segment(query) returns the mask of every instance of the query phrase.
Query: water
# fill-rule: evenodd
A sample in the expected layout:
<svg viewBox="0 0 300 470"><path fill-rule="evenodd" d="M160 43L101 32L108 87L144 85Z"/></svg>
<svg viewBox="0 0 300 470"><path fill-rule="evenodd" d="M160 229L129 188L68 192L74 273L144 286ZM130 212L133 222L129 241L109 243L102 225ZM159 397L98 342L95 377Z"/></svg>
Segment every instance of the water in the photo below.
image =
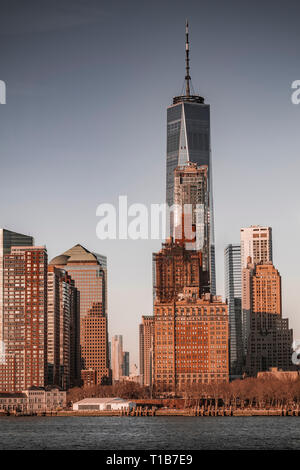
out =
<svg viewBox="0 0 300 470"><path fill-rule="evenodd" d="M68 449L115 450L135 449L164 450L225 449L300 449L300 418L294 417L136 417L0 417L0 449Z"/></svg>

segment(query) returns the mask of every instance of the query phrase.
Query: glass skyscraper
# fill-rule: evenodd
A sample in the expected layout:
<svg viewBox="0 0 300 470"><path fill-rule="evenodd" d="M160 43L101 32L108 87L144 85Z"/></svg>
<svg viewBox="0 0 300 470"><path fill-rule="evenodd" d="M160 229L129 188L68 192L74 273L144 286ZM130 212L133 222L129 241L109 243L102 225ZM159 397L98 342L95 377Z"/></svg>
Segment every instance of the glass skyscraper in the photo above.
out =
<svg viewBox="0 0 300 470"><path fill-rule="evenodd" d="M166 173L166 201L169 206L174 205L174 171L176 167L185 165L189 162L196 163L198 166L207 165L208 169L209 205L209 232L210 236L208 241L209 245L208 249L210 256L209 264L210 284L210 289L212 294L216 294L215 265L214 226L213 207L212 174L211 155L210 132L210 105L204 103L204 98L198 95L190 94L189 55L188 24L186 27L186 65L185 88L185 94L173 98L173 104L167 108L167 150ZM171 216L170 227L170 234L173 235L173 222Z"/></svg>
<svg viewBox="0 0 300 470"><path fill-rule="evenodd" d="M241 374L243 363L242 325L242 296L241 261L241 249L239 244L229 244L225 249L225 296L228 302L229 320L229 331L230 335L229 346L230 376L233 378Z"/></svg>

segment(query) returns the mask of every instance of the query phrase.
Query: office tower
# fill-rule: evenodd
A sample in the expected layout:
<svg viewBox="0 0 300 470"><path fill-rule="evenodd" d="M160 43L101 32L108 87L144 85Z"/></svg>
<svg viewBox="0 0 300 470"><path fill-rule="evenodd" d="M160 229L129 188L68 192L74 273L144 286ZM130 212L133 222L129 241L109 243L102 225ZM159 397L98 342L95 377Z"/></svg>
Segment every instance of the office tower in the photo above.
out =
<svg viewBox="0 0 300 470"><path fill-rule="evenodd" d="M81 357L81 374L84 384L89 384L93 383L102 384L110 383L110 373L108 361L107 307L107 277L106 258L100 255L91 252L79 244L51 260L50 265L63 269L71 276L80 295L80 335Z"/></svg>
<svg viewBox="0 0 300 470"><path fill-rule="evenodd" d="M143 385L148 386L152 385L153 354L153 346L154 324L154 316L142 316L142 322L139 326L139 350L140 372L140 376L142 377Z"/></svg>
<svg viewBox="0 0 300 470"><path fill-rule="evenodd" d="M107 384L111 382L111 377L108 365L108 350L107 331L108 327L107 322L107 316L102 314L99 309L99 305L94 305L81 320L81 328L80 332L81 344L82 378L85 386L91 381L91 373L86 371L96 371L93 380L98 384ZM87 384L85 381L85 376L87 379Z"/></svg>
<svg viewBox="0 0 300 470"><path fill-rule="evenodd" d="M122 335L114 335L111 341L112 349L112 377L114 382L119 381L123 374L122 374L123 352L123 339Z"/></svg>
<svg viewBox="0 0 300 470"><path fill-rule="evenodd" d="M122 375L128 377L130 373L130 367L129 356L129 352L125 351L123 352L122 367Z"/></svg>
<svg viewBox="0 0 300 470"><path fill-rule="evenodd" d="M288 319L282 319L281 278L279 273L271 262L253 264L249 256L247 267L243 269L243 289L242 293L243 313L246 317L244 323L246 326L244 339L246 354L246 373L250 375L255 376L258 372L267 370L272 367L276 367L283 370L290 370L292 366L291 358L292 354L293 330L289 329Z"/></svg>
<svg viewBox="0 0 300 470"><path fill-rule="evenodd" d="M246 267L248 262L248 257L251 257L253 263L255 264L261 262L265 263L273 260L272 251L272 231L271 227L251 226L250 227L242 228L241 231L241 263L242 269Z"/></svg>
<svg viewBox="0 0 300 470"><path fill-rule="evenodd" d="M189 52L188 25L186 25L186 61L185 92L184 94L173 98L173 104L167 108L167 147L166 170L166 202L171 207L174 203L174 172L177 167L187 165L190 161L200 166L207 165L208 185L208 190L209 194L208 201L209 238L208 242L209 250L209 273L210 289L212 294L216 294L215 265L214 228L213 200L212 175L210 133L210 105L204 103L204 98L198 95L191 94L191 82L189 60ZM174 232L173 219L171 216L170 227L170 235Z"/></svg>
<svg viewBox="0 0 300 470"><path fill-rule="evenodd" d="M3 297L4 293L3 278L3 256L6 254L10 254L11 246L33 246L34 242L33 237L14 232L6 229L1 228L0 231L0 341L2 340L3 330Z"/></svg>
<svg viewBox="0 0 300 470"><path fill-rule="evenodd" d="M162 245L162 249L157 253L153 257L155 264L155 299L163 302L171 300L181 292L185 286L193 287L197 288L198 296L208 291L209 289L208 285L207 272L203 272L202 267L202 251L187 250L184 244L177 242L173 242L171 238Z"/></svg>
<svg viewBox="0 0 300 470"><path fill-rule="evenodd" d="M7 392L19 392L33 386L42 387L46 384L47 376L47 253L45 247L29 246L12 246L9 253L3 254L3 339L5 347L5 361L0 366L0 390Z"/></svg>
<svg viewBox="0 0 300 470"><path fill-rule="evenodd" d="M181 297L168 302L155 301L154 340L154 384L158 390L179 390L197 383L227 382L229 378L228 349L228 317L227 304L222 302L221 297L204 294L200 299L195 288L184 288Z"/></svg>
<svg viewBox="0 0 300 470"><path fill-rule="evenodd" d="M74 282L67 272L53 266L48 266L48 298L47 321L48 328L47 339L48 384L58 385L64 389L80 384L80 316L79 293L75 286Z"/></svg>
<svg viewBox="0 0 300 470"><path fill-rule="evenodd" d="M243 357L242 326L242 311L241 272L241 256L240 245L229 244L225 249L225 298L227 298L229 319L229 354L230 374L231 378L234 378L242 373Z"/></svg>
<svg viewBox="0 0 300 470"><path fill-rule="evenodd" d="M209 241L210 237L209 204L208 177L208 165L199 166L195 163L187 162L187 164L176 168L174 172L174 202L175 206L174 213L174 239L180 241L185 241L187 249L201 250L203 259L203 271L209 271Z"/></svg>

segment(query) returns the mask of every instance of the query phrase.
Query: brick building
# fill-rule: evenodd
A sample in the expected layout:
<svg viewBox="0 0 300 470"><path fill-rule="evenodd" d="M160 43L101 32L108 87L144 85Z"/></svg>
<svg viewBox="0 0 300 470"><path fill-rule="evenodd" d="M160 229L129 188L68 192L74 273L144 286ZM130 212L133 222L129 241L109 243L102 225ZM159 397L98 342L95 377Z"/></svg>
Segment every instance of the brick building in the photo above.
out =
<svg viewBox="0 0 300 470"><path fill-rule="evenodd" d="M3 301L2 334L5 350L0 366L0 390L4 392L19 392L34 385L43 387L47 380L47 339L46 335L47 329L47 253L45 247L27 246L17 246L11 248L9 253L3 255Z"/></svg>

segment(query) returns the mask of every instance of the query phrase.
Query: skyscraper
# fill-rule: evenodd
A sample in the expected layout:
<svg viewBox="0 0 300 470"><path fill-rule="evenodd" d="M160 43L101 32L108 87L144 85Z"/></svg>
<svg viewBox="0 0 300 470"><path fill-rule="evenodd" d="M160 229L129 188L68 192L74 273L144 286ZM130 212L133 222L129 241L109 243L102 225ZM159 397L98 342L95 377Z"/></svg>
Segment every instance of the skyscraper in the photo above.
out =
<svg viewBox="0 0 300 470"><path fill-rule="evenodd" d="M8 392L19 392L32 386L43 387L47 382L47 253L45 247L29 246L12 246L9 253L3 254L3 315L2 320L5 351L4 361L0 366L0 390Z"/></svg>
<svg viewBox="0 0 300 470"><path fill-rule="evenodd" d="M248 261L248 257L251 257L252 262L255 264L261 262L265 263L273 260L272 247L272 231L271 227L251 226L250 227L242 228L241 231L241 263L242 269L247 267Z"/></svg>
<svg viewBox="0 0 300 470"><path fill-rule="evenodd" d="M79 293L74 284L74 282L67 272L53 266L48 266L48 297L47 320L47 342L48 384L58 385L65 389L80 384L80 316Z"/></svg>
<svg viewBox="0 0 300 470"><path fill-rule="evenodd" d="M82 377L87 377L89 384L95 381L99 384L110 383L110 377L108 351L107 312L107 281L106 258L100 255L91 252L79 244L51 260L50 265L66 270L74 281L76 287L80 293L80 333L81 355L81 363Z"/></svg>
<svg viewBox="0 0 300 470"><path fill-rule="evenodd" d="M123 360L123 339L122 335L114 335L111 341L111 345L112 363L111 365L112 369L112 375L113 381L119 381L121 378L123 374L122 368Z"/></svg>
<svg viewBox="0 0 300 470"><path fill-rule="evenodd" d="M139 348L140 356L139 354L140 370L140 374L142 378L143 385L148 386L152 386L153 358L153 346L154 324L154 316L142 316L142 322L139 327Z"/></svg>
<svg viewBox="0 0 300 470"><path fill-rule="evenodd" d="M243 269L243 302L244 312L247 312L247 318L245 322L247 328L245 332L246 354L246 372L250 375L254 376L260 371L265 371L272 367L276 367L283 370L288 370L292 368L292 364L291 360L292 352L293 331L288 327L288 319L282 319L281 279L280 274L271 262L252 264L249 256L247 267Z"/></svg>
<svg viewBox="0 0 300 470"><path fill-rule="evenodd" d="M1 228L0 231L0 340L2 340L3 328L3 297L4 293L3 276L3 256L6 254L10 254L11 246L33 246L34 241L32 236L25 235Z"/></svg>
<svg viewBox="0 0 300 470"><path fill-rule="evenodd" d="M166 202L171 207L174 203L174 172L177 167L187 165L189 161L195 163L199 166L207 165L208 181L208 204L209 238L207 241L209 257L209 269L210 289L212 294L216 294L215 265L214 226L213 201L212 170L211 159L210 128L210 106L204 103L204 98L198 95L191 94L191 82L189 60L189 37L188 24L186 24L186 64L185 87L185 94L174 97L172 105L167 108L167 147L166 170ZM174 221L171 215L170 228L170 233L172 236L174 229Z"/></svg>
<svg viewBox="0 0 300 470"><path fill-rule="evenodd" d="M225 296L228 302L229 324L229 351L230 373L231 378L242 374L243 356L242 329L242 315L241 268L241 256L240 245L229 244L225 249Z"/></svg>

